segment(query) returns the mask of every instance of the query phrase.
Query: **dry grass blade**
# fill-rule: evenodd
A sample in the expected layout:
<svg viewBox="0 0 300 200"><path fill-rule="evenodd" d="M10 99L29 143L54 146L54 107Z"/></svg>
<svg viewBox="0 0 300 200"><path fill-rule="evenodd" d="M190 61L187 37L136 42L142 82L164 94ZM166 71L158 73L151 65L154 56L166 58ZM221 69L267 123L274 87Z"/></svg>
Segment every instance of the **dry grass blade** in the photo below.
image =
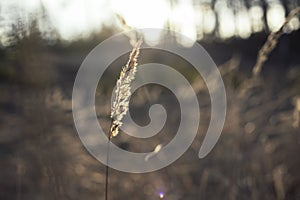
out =
<svg viewBox="0 0 300 200"><path fill-rule="evenodd" d="M110 115L111 119L111 123L109 133L109 138L107 146L107 159L106 170L105 193L105 200L108 200L108 185L109 169L108 165L109 161L109 151L110 143L112 138L118 135L120 126L122 125L122 120L124 116L127 112L129 108L129 99L131 95L131 83L135 76L136 72L136 68L138 64L137 61L140 51L140 47L142 43L142 39L137 40L137 35L133 31L125 32L125 34L130 38L130 44L134 47L130 54L127 64L123 66L116 84L113 94L113 99L111 107L111 111ZM122 27L125 31L132 30L132 27L128 26L124 18L121 15L117 14L114 16L116 16Z"/></svg>
<svg viewBox="0 0 300 200"><path fill-rule="evenodd" d="M268 58L268 57L271 52L276 46L281 35L284 34L285 30L286 27L287 29L288 24L300 11L300 7L297 7L290 12L285 21L278 31L274 32L273 32L268 36L267 40L263 46L259 51L257 61L254 67L252 72L254 76L258 76L260 73L262 69L263 64L265 63Z"/></svg>
<svg viewBox="0 0 300 200"><path fill-rule="evenodd" d="M109 152L110 142L112 138L118 135L120 126L122 125L122 119L127 112L129 108L129 99L131 95L131 81L135 78L136 70L137 65L138 65L137 61L139 54L141 45L143 40L139 40L134 47L129 57L127 64L123 66L116 84L113 95L113 102L111 108L111 123L109 133L109 140L107 146L107 160L106 169L105 200L109 199L108 198L108 183L109 169L108 165L109 161Z"/></svg>
<svg viewBox="0 0 300 200"><path fill-rule="evenodd" d="M119 132L119 128L122 124L122 119L127 112L128 111L129 103L129 99L131 95L131 83L134 78L136 73L137 59L139 54L141 42L141 40L139 40L133 49L129 57L129 59L127 63L122 69L119 77L117 81L114 93L113 101L111 109L111 114L112 124L111 124L109 137L111 138L116 136Z"/></svg>

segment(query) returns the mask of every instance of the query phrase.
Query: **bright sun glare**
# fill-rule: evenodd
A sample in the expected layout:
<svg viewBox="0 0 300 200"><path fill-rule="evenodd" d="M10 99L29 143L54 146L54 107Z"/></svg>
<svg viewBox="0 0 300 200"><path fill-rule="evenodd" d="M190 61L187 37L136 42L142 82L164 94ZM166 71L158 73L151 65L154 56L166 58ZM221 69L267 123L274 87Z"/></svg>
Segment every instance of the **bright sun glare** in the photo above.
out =
<svg viewBox="0 0 300 200"><path fill-rule="evenodd" d="M45 7L53 25L57 28L61 36L66 39L71 39L75 37L88 35L91 31L100 29L103 24L111 25L115 23L114 13L122 16L131 27L138 28L164 28L168 27L186 36L193 41L198 39L202 39L203 35L213 33L216 28L217 20L218 22L218 29L217 34L222 38L229 38L234 36L238 36L244 38L248 38L252 32L257 32L262 31L264 27L263 18L263 9L258 5L254 5L247 9L245 5L241 5L235 14L232 9L228 7L227 0L217 0L214 8L218 15L216 15L212 8L206 4L195 3L193 0L180 0L174 1L171 5L171 0L79 0L74 0L70 1L66 0L1 0L1 11L9 15L13 15L11 12L11 7L18 7L24 10L28 13L40 8L42 2ZM279 2L275 1L267 7L267 18L268 26L271 31L277 30L284 21L285 11L282 5ZM291 21L291 26L295 29L299 28L300 24L297 17ZM152 36L151 41L158 40L158 36ZM184 38L177 38L178 41L183 42Z"/></svg>
<svg viewBox="0 0 300 200"><path fill-rule="evenodd" d="M187 45L191 41L195 41L197 38L197 34L195 22L195 12L193 8L191 0L180 0L176 6L171 10L170 3L169 1L155 0L150 1L146 0L130 0L126 1L122 0L113 0L111 5L115 13L119 14L125 19L127 24L135 28L166 28L169 22L174 25L173 29L186 36L182 38L177 38L179 42L183 43ZM155 44L155 40L159 41L159 36L151 36L151 38L145 38L151 40ZM184 38L187 37L191 40L188 41Z"/></svg>

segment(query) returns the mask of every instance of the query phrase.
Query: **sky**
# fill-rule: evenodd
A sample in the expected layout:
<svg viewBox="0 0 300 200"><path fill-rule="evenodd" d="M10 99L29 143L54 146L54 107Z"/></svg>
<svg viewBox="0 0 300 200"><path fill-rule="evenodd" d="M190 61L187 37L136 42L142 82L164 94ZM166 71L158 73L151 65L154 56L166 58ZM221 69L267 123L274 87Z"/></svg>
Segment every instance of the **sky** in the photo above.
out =
<svg viewBox="0 0 300 200"><path fill-rule="evenodd" d="M8 17L11 15L13 8L17 7L22 9L26 13L32 13L36 10L40 8L42 2L48 12L50 19L52 23L59 31L62 37L66 39L87 34L90 30L100 29L102 23L111 23L112 13L113 12L107 0L0 0L1 4L3 8L2 12L6 13L4 15Z"/></svg>
<svg viewBox="0 0 300 200"><path fill-rule="evenodd" d="M211 33L215 27L217 18L211 8L201 6L193 5L191 0L176 0L177 4L170 8L170 0L0 0L1 15L7 20L11 14L14 7L20 8L26 13L33 12L40 7L41 3L45 6L52 24L57 28L61 36L65 39L88 35L91 31L101 29L102 24L110 25L117 24L115 13L117 13L125 19L128 25L137 28L163 28L168 20L172 25L172 29L181 33L187 36L192 40L201 39L204 34ZM225 0L218 0L215 7L219 14L218 18L219 22L219 33L221 38L229 38L233 36L238 36L242 38L246 38L250 36L252 32L257 32L262 30L264 25L262 20L263 12L259 6L252 6L248 12L245 5L241 5L235 17L232 9L227 7ZM281 4L273 4L269 9L267 15L269 27L273 30L279 29L284 20L285 13ZM299 27L299 20L292 21L296 27Z"/></svg>

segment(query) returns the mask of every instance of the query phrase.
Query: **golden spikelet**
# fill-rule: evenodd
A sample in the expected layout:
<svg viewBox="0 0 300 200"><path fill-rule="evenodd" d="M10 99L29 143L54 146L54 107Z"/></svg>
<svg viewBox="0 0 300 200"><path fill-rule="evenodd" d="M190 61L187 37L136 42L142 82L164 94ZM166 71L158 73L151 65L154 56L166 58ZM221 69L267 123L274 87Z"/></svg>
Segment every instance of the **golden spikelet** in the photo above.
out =
<svg viewBox="0 0 300 200"><path fill-rule="evenodd" d="M126 65L122 67L119 77L117 81L113 95L113 102L111 108L111 114L110 116L112 120L112 124L111 124L109 137L111 138L117 136L119 132L119 129L122 124L122 119L127 112L129 107L129 99L131 95L131 83L134 78L135 78L137 64L137 59L139 55L140 47L142 42L143 41L139 40L134 47L131 53L130 54L129 59Z"/></svg>

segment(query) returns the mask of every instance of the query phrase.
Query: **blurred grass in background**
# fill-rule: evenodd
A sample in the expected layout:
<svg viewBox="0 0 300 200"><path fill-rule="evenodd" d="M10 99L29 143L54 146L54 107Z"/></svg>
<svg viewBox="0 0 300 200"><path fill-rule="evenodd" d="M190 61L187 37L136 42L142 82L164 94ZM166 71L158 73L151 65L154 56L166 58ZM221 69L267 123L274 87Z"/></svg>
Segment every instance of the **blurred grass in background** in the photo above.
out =
<svg viewBox="0 0 300 200"><path fill-rule="evenodd" d="M268 4L261 2L276 3L282 5L286 13L299 1L226 1L229 9L236 13L236 3L241 2L249 11L254 4L262 8L264 23L259 31L253 33L246 39L233 35L226 39L218 37L221 29L217 27L200 41L219 67L225 83L228 101L228 113L223 133L214 150L204 159L198 160L197 154L210 118L210 101L207 89L201 78L195 74L185 61L171 55L148 51L141 52L140 63L163 62L181 71L190 81L198 95L201 111L201 120L198 135L190 149L176 163L159 171L145 174L127 174L110 170L110 199L159 199L159 192L165 192L165 199L261 199L295 200L300 199L300 160L298 154L300 150L299 122L296 116L299 112L300 74L300 32L296 31L282 36L276 48L271 54L264 67L260 79L251 79L251 71L256 61L256 57L268 34L267 12ZM61 38L59 32L48 18L46 9L39 9L40 14L31 14L30 20L23 20L18 11L11 11L16 20L1 22L1 32L0 67L0 199L100 199L104 197L105 166L98 162L85 150L78 137L73 124L71 105L71 96L73 84L78 68L85 57L97 44L120 30L113 26L107 26L84 37L78 37L68 41ZM96 110L101 124L108 129L110 95L120 68L126 61L127 55L123 55L113 63L102 78L104 85L99 87L96 97ZM176 104L171 93L163 88L153 85L148 88L148 98L143 90L138 90L132 100L132 109L141 109L140 116L135 116L141 123L147 122L147 112L144 108L155 103L162 103L173 109ZM169 141L173 136L171 130L166 127L163 134L146 143L130 139L122 134L115 142L124 149L146 150L140 147L151 148L162 141ZM205 1L202 6L209 6L215 13L215 4L222 1ZM168 102L160 102L160 96L170 97ZM171 119L177 121L176 109Z"/></svg>

